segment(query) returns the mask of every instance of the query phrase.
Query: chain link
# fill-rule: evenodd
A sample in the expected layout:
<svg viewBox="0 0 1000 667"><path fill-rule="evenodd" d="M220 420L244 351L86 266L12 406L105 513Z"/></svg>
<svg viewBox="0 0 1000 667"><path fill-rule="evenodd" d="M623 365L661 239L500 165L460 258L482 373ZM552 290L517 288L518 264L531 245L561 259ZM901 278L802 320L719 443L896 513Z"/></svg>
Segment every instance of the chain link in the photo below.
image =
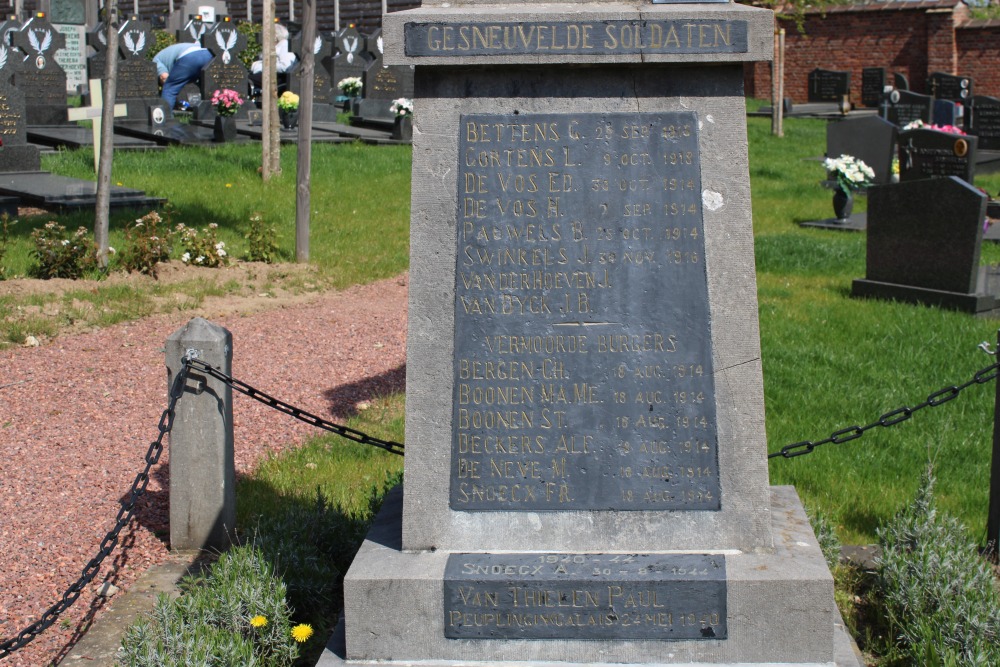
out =
<svg viewBox="0 0 1000 667"><path fill-rule="evenodd" d="M948 386L930 394L925 401L913 407L903 406L882 415L875 421L864 426L853 425L833 432L829 437L819 441L802 441L784 446L778 451L768 455L768 459L779 457L792 458L812 453L816 448L830 443L841 444L861 437L868 431L877 427L890 427L910 419L917 412L928 407L937 407L954 399L963 391L973 385L984 384L997 378L1000 362L979 370L965 384Z"/></svg>
<svg viewBox="0 0 1000 667"><path fill-rule="evenodd" d="M264 393L251 386L224 373L220 370L198 359L189 359L188 362L192 368L218 379L235 390L294 418L326 431L331 432L358 443L374 446L398 455L404 455L404 444L377 438L351 428L331 422Z"/></svg>
<svg viewBox="0 0 1000 667"><path fill-rule="evenodd" d="M189 369L189 360L186 359L171 388L167 407L160 418L157 439L151 443L144 458L146 464L144 470L138 474L130 489L127 500L121 501L115 524L102 541L97 555L88 562L77 581L70 585L60 600L43 612L39 619L19 632L16 637L0 642L0 661L26 645L55 622L61 614L74 604L87 585L95 578L105 558L110 555L118 543L120 533L131 520L137 500L145 493L151 468L156 465L163 450L163 440L172 427L176 404L183 392Z"/></svg>

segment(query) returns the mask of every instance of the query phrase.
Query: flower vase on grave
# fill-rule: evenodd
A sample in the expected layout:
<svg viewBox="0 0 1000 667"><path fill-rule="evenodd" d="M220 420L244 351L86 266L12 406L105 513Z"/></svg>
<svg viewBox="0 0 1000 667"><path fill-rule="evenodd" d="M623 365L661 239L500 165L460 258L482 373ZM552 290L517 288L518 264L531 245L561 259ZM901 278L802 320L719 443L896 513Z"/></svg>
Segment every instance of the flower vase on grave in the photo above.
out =
<svg viewBox="0 0 1000 667"><path fill-rule="evenodd" d="M412 141L412 116L409 115L395 116L392 133L392 139L404 141Z"/></svg>
<svg viewBox="0 0 1000 667"><path fill-rule="evenodd" d="M850 216L853 208L853 192L839 187L835 189L833 197L833 205L835 216L837 222L846 222Z"/></svg>
<svg viewBox="0 0 1000 667"><path fill-rule="evenodd" d="M232 141L236 139L237 134L235 118L231 116L224 116L216 115L214 122L214 126L213 141L219 143Z"/></svg>
<svg viewBox="0 0 1000 667"><path fill-rule="evenodd" d="M279 110L279 118L281 126L285 129L293 129L298 126L299 116L299 110L293 110L289 111L283 110Z"/></svg>

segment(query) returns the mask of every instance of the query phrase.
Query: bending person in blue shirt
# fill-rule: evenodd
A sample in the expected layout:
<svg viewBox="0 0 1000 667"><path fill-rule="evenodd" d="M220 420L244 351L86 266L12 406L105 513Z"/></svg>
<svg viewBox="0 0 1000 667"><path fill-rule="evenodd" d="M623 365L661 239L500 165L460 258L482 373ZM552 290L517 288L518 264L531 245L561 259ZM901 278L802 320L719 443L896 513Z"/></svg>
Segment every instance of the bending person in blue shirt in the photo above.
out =
<svg viewBox="0 0 1000 667"><path fill-rule="evenodd" d="M213 57L210 51L202 47L197 43L176 43L165 48L154 56L153 61L156 65L159 79L162 85L161 97L168 103L170 109L173 109L181 89L187 84L200 79L202 69Z"/></svg>

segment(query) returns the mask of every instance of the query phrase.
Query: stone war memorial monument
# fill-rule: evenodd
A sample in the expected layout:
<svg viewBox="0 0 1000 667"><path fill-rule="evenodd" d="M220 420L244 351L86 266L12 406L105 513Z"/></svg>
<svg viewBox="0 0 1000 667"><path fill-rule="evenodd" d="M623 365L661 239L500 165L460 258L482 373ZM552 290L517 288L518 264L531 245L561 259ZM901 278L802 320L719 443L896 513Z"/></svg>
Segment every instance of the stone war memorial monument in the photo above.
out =
<svg viewBox="0 0 1000 667"><path fill-rule="evenodd" d="M773 14L767 10L730 3L505 3L471 0L456 6L436 0L384 17L385 64L415 67L405 473L403 486L391 493L344 581L344 619L319 665L793 665L858 666L834 602L832 579L794 488L769 487L742 65L772 58Z"/></svg>

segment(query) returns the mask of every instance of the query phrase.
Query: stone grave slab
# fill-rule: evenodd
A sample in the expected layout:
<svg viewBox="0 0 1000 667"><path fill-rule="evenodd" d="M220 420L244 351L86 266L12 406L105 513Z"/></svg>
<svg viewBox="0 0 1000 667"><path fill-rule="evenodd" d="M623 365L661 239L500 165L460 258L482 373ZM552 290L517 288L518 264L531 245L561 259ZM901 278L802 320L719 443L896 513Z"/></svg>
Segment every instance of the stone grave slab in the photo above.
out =
<svg viewBox="0 0 1000 667"><path fill-rule="evenodd" d="M11 33L13 45L25 56L19 68L15 70L13 81L24 97L26 120L29 125L50 125L67 123L66 74L55 59L54 54L65 45L65 37L43 17L35 17L24 23L19 31Z"/></svg>
<svg viewBox="0 0 1000 667"><path fill-rule="evenodd" d="M40 156L38 147L28 144L25 100L22 91L10 82L17 66L16 52L9 47L0 42L0 137L2 141L0 148L0 172L19 171L34 171L40 169Z"/></svg>
<svg viewBox="0 0 1000 667"><path fill-rule="evenodd" d="M882 103L887 83L887 72L885 68L879 67L869 67L862 70L861 100L863 105L870 108L878 108Z"/></svg>
<svg viewBox="0 0 1000 667"><path fill-rule="evenodd" d="M930 95L940 100L947 100L965 105L969 103L973 95L973 78L965 76L958 76L940 72L935 72L928 76L927 89Z"/></svg>
<svg viewBox="0 0 1000 667"><path fill-rule="evenodd" d="M977 314L989 313L998 307L997 292L986 292L985 267L978 266L987 204L987 196L958 177L951 176L874 187L869 190L866 265L866 278L853 281L852 296L871 297L932 305Z"/></svg>
<svg viewBox="0 0 1000 667"><path fill-rule="evenodd" d="M970 184L974 180L977 137L968 135L960 135L928 129L905 130L898 134L898 153L900 169L900 181L920 180L933 177L958 176Z"/></svg>
<svg viewBox="0 0 1000 667"><path fill-rule="evenodd" d="M987 96L974 96L971 101L971 105L965 110L965 131L978 137L978 149L985 151L1000 151L1000 99Z"/></svg>
<svg viewBox="0 0 1000 667"><path fill-rule="evenodd" d="M850 85L851 79L849 71L836 71L817 68L808 74L808 102L840 102L845 96L850 99Z"/></svg>
<svg viewBox="0 0 1000 667"><path fill-rule="evenodd" d="M160 125L154 126L147 122L137 121L117 122L114 126L114 133L150 141L162 146L175 145L196 145L212 143L214 134L212 128L193 123L183 123L171 118L166 120Z"/></svg>
<svg viewBox="0 0 1000 667"><path fill-rule="evenodd" d="M773 14L739 4L568 5L432 3L384 16L385 63L416 66L408 356L405 490L389 500L345 579L344 650L328 664L462 666L639 664L832 666L838 658L832 580L794 494L768 488L742 64L771 58ZM679 42L682 26L700 25L705 41ZM471 35L491 30L510 39L475 43ZM600 34L609 38L584 51L584 37ZM455 50L444 50L446 33L455 36ZM793 606L798 628L787 632Z"/></svg>
<svg viewBox="0 0 1000 667"><path fill-rule="evenodd" d="M28 139L33 143L54 148L62 147L72 149L89 148L93 147L93 133L90 128L68 125L60 125L58 126L33 126L27 132ZM162 147L154 142L124 135L114 134L114 150L156 150Z"/></svg>
<svg viewBox="0 0 1000 667"><path fill-rule="evenodd" d="M0 194L19 197L23 203L46 208L70 209L92 207L96 205L96 182L54 175L46 172L35 171L30 172L0 173ZM110 206L121 208L156 208L162 205L166 200L162 198L148 196L143 191L112 185L110 196Z"/></svg>
<svg viewBox="0 0 1000 667"><path fill-rule="evenodd" d="M318 125L326 124L320 121L315 121L312 128L311 139L312 143L349 143L356 140L357 138L326 131L320 131ZM247 121L237 121L237 130L239 134L253 140L261 141L263 137L263 129L261 124ZM279 142L284 145L293 145L298 143L298 128L289 129L279 128Z"/></svg>
<svg viewBox="0 0 1000 667"><path fill-rule="evenodd" d="M915 120L921 120L927 123L931 122L933 107L933 97L904 90L896 89L889 93L887 105L885 109L886 119L900 127L904 126Z"/></svg>
<svg viewBox="0 0 1000 667"><path fill-rule="evenodd" d="M898 130L895 125L878 116L870 115L854 117L827 124L827 142L826 157L836 158L844 154L863 160L875 173L875 184L882 184L890 182L892 175L892 163L895 156L896 139Z"/></svg>

